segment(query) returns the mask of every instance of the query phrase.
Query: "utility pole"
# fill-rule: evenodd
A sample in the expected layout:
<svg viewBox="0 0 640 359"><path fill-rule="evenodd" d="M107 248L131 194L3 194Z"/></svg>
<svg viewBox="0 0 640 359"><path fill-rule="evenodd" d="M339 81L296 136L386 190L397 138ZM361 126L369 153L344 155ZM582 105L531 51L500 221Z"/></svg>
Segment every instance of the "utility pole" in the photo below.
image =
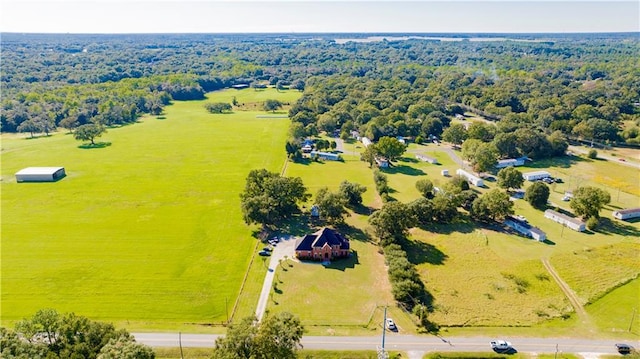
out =
<svg viewBox="0 0 640 359"><path fill-rule="evenodd" d="M180 354L180 358L183 359L184 359L182 345L181 336L181 332L179 332L179 340Z"/></svg>
<svg viewBox="0 0 640 359"><path fill-rule="evenodd" d="M386 324L386 319L387 307L386 305L384 309L383 328L382 339L382 343L381 347L378 348L377 358L380 359L388 359L388 356L385 350L385 344Z"/></svg>
<svg viewBox="0 0 640 359"><path fill-rule="evenodd" d="M228 305L228 297L225 297L225 303L226 315L226 319L227 325L229 324L229 320Z"/></svg>
<svg viewBox="0 0 640 359"><path fill-rule="evenodd" d="M631 332L632 327L634 319L635 319L636 309L635 307L633 310L631 321L628 329L628 332Z"/></svg>

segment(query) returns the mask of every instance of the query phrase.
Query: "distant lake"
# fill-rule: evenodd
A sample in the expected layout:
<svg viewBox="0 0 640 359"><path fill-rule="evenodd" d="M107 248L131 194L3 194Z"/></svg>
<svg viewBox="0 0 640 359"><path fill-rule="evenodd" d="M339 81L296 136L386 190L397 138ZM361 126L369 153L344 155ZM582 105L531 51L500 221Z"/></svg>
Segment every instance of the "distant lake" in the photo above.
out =
<svg viewBox="0 0 640 359"><path fill-rule="evenodd" d="M467 41L478 42L501 41L535 42L542 42L547 40L539 40L523 39L503 37L436 37L414 36L371 36L364 38L338 38L334 39L337 44L344 44L350 42L364 43L377 42L385 40L390 41L404 41L412 39L444 41Z"/></svg>

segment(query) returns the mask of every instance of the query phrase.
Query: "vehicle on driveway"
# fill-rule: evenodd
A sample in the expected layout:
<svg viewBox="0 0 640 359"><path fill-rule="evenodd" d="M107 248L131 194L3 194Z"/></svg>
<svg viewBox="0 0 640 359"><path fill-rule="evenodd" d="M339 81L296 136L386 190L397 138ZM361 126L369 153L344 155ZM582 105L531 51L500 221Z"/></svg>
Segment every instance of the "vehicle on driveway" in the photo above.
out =
<svg viewBox="0 0 640 359"><path fill-rule="evenodd" d="M273 250L269 247L263 247L262 251L269 252L270 252Z"/></svg>
<svg viewBox="0 0 640 359"><path fill-rule="evenodd" d="M263 250L258 253L261 256L269 256L272 254L268 251L265 251Z"/></svg>
<svg viewBox="0 0 640 359"><path fill-rule="evenodd" d="M491 348L495 351L508 351L512 349L512 346L510 342L503 340L495 340L490 342Z"/></svg>
<svg viewBox="0 0 640 359"><path fill-rule="evenodd" d="M388 330L395 331L397 330L397 327L394 322L393 319L389 318L387 318L386 321L386 326Z"/></svg>

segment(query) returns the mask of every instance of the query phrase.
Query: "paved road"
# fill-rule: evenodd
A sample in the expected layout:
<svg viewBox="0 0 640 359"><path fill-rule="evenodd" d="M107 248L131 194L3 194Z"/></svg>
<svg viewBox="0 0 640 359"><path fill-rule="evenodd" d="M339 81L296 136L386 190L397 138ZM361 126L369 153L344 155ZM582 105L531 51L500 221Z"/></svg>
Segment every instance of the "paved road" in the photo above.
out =
<svg viewBox="0 0 640 359"><path fill-rule="evenodd" d="M515 349L519 352L538 353L556 353L556 347L559 353L589 353L584 357L596 357L601 354L616 354L614 344L618 342L625 342L637 348L640 347L640 341L627 341L557 338L503 338L510 341ZM489 341L496 338L480 337L446 337L403 335L392 333L387 333L385 349L422 353L433 351L447 351L490 352ZM381 336L356 337L306 336L302 340L303 347L307 349L350 350L375 350L381 343ZM179 335L175 333L132 333L137 341L153 347L179 347ZM182 334L182 347L213 347L216 339L220 335L200 334Z"/></svg>
<svg viewBox="0 0 640 359"><path fill-rule="evenodd" d="M276 268L280 263L279 261L286 256L295 261L295 237L281 237L281 241L275 247L272 253L271 257L262 257L265 258L270 258L269 261L268 270L265 276L261 293L259 299L255 314L259 321L261 320L265 312L268 302L270 293L271 293L273 282L275 276Z"/></svg>

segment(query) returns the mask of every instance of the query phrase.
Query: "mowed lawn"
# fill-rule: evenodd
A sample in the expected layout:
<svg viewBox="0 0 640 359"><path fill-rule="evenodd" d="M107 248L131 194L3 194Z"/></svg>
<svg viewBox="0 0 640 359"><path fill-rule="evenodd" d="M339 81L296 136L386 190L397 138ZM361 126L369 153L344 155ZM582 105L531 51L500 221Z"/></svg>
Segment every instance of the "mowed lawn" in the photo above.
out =
<svg viewBox="0 0 640 359"><path fill-rule="evenodd" d="M337 260L327 267L315 262L288 262L292 266L286 265L277 268L276 281L277 289L272 289L272 296L268 304L268 310L272 312L289 311L299 316L309 333L315 335L331 335L364 334L380 329L383 317L383 307L388 304L391 308L389 314L393 316L401 329L406 329L412 332L413 326L408 318L395 308L383 256L379 253L376 245L368 241L366 235L361 234L347 237L351 240L351 245L354 255L348 259ZM305 185L314 197L310 201L310 205L320 187L327 187L332 191L336 191L342 181L346 180L364 185L368 188L363 197L363 205L374 206L377 198L374 187L372 171L365 162L360 161L358 156L348 154L354 151L354 143L345 143L344 161L330 161L295 163L288 163L286 174L293 177L301 177ZM366 228L366 216L353 213L346 221L353 228Z"/></svg>
<svg viewBox="0 0 640 359"><path fill-rule="evenodd" d="M242 222L239 199L248 171L263 168L279 172L285 160L284 145L289 120L255 118L264 111L217 115L208 114L202 106L207 101L215 101L226 92L208 94L210 100L174 103L161 118L147 117L137 124L109 130L99 141L111 143L103 148L81 149L71 135L59 133L47 138L26 139L15 136L2 137L2 326L31 315L40 308L54 308L61 312L73 312L98 320L112 321L131 329L180 329L190 324L219 323L226 319L238 295L241 283L255 250L255 239L250 236L253 229ZM13 173L27 166L65 166L68 176L57 183L16 183ZM291 96L286 92L271 91L269 98L278 99L279 94ZM254 92L233 90L235 94Z"/></svg>

